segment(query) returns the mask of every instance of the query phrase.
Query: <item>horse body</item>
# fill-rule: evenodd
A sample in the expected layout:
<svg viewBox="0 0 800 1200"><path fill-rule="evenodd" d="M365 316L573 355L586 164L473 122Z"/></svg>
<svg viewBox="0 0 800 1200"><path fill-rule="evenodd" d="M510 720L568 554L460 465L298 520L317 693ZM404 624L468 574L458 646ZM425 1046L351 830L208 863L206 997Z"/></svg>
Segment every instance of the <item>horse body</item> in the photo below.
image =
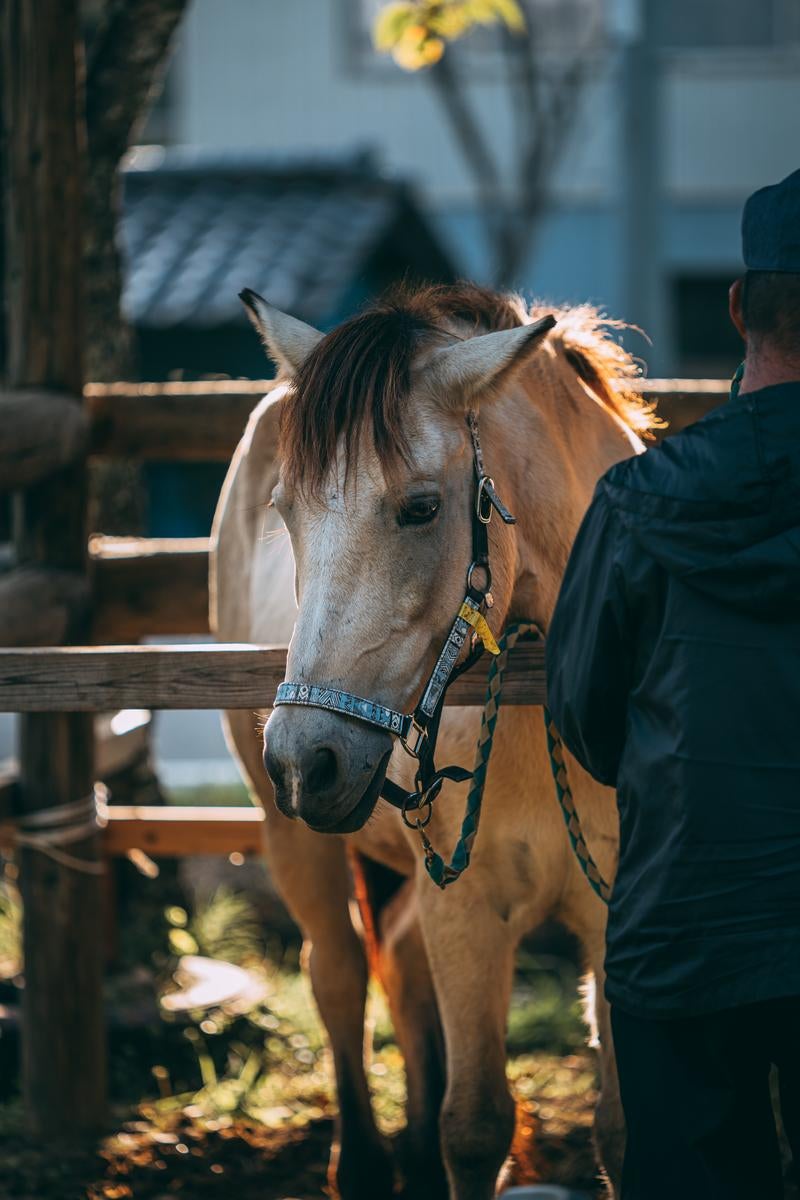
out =
<svg viewBox="0 0 800 1200"><path fill-rule="evenodd" d="M357 457L343 430L336 430L336 462L322 480L322 502L281 476L277 430L282 407L297 402L292 380L304 361L326 349L318 334L269 310L262 315L266 342L289 376L256 409L231 467L217 513L212 571L212 619L219 638L273 643L292 638L286 677L330 684L403 708L415 699L464 593L472 478L462 407L468 395L479 405L484 458L500 494L519 520L513 529L491 525L494 606L487 616L498 633L508 618L530 618L546 629L574 534L597 479L612 463L642 447L632 429L646 426L647 412L616 396L612 385L633 367L588 309L562 313L561 327L542 345L524 345L526 316L511 304L475 289L459 289L432 301L434 336L415 334L404 423L411 455L399 465L399 484L363 429ZM378 971L387 991L408 1081L408 1194L419 1200L489 1200L513 1134L514 1107L506 1085L504 1037L518 939L550 916L563 921L581 940L590 972L601 982L605 913L573 858L555 799L540 709L508 707L498 723L484 801L484 816L468 872L443 893L425 875L418 837L377 795L388 757L391 776L410 787L415 768L402 749L336 714L277 709L267 728L267 761L277 782L275 807L251 713L228 713L229 735L245 775L266 812L265 850L273 877L306 937L312 985L333 1049L340 1109L340 1147L335 1176L344 1199L391 1196L392 1167L372 1116L363 1063L363 1022L368 966L362 937L352 921L348 847L363 864L358 886ZM596 1125L599 1154L613 1182L619 1177L624 1136L605 1000L596 987L602 1085ZM571 782L589 844L606 879L614 873L617 831L615 799L569 760ZM480 713L452 706L443 715L437 759L471 766ZM465 786L446 783L427 831L440 852L453 849L463 814ZM408 504L413 514L434 490L442 509L429 529L395 531ZM264 507L274 487L292 534L291 546L275 509ZM291 592L297 570L300 611Z"/></svg>

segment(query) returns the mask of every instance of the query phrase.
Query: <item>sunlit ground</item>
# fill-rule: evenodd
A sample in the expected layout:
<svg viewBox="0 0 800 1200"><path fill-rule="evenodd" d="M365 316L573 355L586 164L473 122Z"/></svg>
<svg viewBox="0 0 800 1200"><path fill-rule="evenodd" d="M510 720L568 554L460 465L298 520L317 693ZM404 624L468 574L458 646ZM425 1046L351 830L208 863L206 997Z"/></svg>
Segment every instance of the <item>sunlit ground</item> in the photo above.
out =
<svg viewBox="0 0 800 1200"><path fill-rule="evenodd" d="M238 1200L304 1200L322 1195L333 1117L328 1058L304 978L295 971L267 967L265 1001L245 1015L223 1010L191 1014L192 1020L173 1021L161 1046L163 1062L154 1061L150 1072L157 1095L134 1105L116 1106L110 1135L88 1151L64 1154L22 1138L21 1112L16 1102L4 1107L0 1128L1 1196L16 1200L59 1200L139 1197L158 1200L177 1195L195 1198L237 1196ZM590 1187L595 1176L588 1136L595 1093L594 1066L587 1052L559 1054L512 1052L508 1073L518 1100L518 1130L514 1145L515 1181L526 1182L542 1179ZM382 996L375 990L369 1003L374 1048L369 1069L378 1123L389 1136L402 1128L404 1091L401 1057L394 1043ZM529 1028L536 1023L535 1004L526 998L515 1011L510 1042L515 1045L514 1024ZM117 1044L115 1070L125 1069L126 1047ZM190 1054L183 1054L173 1041L180 1038ZM180 1074L194 1076L188 1089ZM550 1025L550 1013L544 1014L543 1029Z"/></svg>
<svg viewBox="0 0 800 1200"><path fill-rule="evenodd" d="M111 1121L106 1136L90 1145L59 1148L27 1138L9 1065L13 1063L9 1039L0 1038L0 1085L5 1102L0 1107L0 1199L5 1200L165 1200L177 1196L192 1200L308 1200L322 1196L334 1117L329 1058L305 977L299 971L296 941L265 938L264 921L247 895L222 889L192 913L183 899L174 866L164 865L158 881L143 880L123 863L119 886L120 950L109 984ZM513 1148L514 1182L558 1181L599 1195L589 1136L597 1083L579 1012L574 968L567 962L522 952L508 1034L509 1077L518 1102L518 1126ZM402 1063L381 991L375 986L368 1004L369 1077L379 1126L390 1139L403 1127L404 1087ZM0 890L0 989L6 1005L19 999L19 909L12 872ZM216 789L204 802L223 803L232 798ZM225 995L238 974L243 982L236 995ZM199 963L201 978L190 977L185 964ZM198 793L176 799L198 803Z"/></svg>

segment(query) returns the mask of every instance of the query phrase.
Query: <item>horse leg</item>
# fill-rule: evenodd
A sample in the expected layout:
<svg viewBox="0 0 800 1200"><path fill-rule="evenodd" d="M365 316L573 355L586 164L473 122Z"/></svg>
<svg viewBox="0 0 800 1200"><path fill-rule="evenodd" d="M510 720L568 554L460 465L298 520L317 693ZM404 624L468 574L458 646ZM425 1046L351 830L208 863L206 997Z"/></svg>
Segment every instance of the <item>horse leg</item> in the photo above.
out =
<svg viewBox="0 0 800 1200"><path fill-rule="evenodd" d="M404 1058L407 1088L406 1127L402 1139L402 1164L408 1200L448 1200L448 1187L441 1151L439 1120L445 1084L444 1042L429 963L416 910L415 883L367 858L355 855L356 888L374 966L387 996L397 1041Z"/></svg>
<svg viewBox="0 0 800 1200"><path fill-rule="evenodd" d="M419 911L443 1026L446 1047L447 1081L439 1127L452 1200L489 1200L494 1196L497 1177L511 1145L515 1121L515 1106L507 1084L505 1034L513 971L515 943L506 921L488 901L481 877L477 874L471 879L461 878L458 897L436 891L426 877L419 882L425 893Z"/></svg>
<svg viewBox="0 0 800 1200"><path fill-rule="evenodd" d="M356 934L346 908L339 916L321 923L308 923L310 948L307 961L316 1002L330 1039L334 1063L339 1112L337 1135L329 1172L329 1181L337 1187L342 1200L369 1200L391 1196L393 1192L394 1170L391 1156L375 1124L364 1067L364 1027L366 994L369 973L363 944ZM326 875L326 890L331 875Z"/></svg>
<svg viewBox="0 0 800 1200"><path fill-rule="evenodd" d="M330 1041L334 1065L339 1112L336 1137L331 1159L330 1181L344 1200L387 1200L393 1193L394 1174L391 1156L375 1124L364 1067L364 1026L368 969L364 946L350 918L350 878L344 841L315 833L298 821L290 821L276 810L268 780L260 763L260 746L252 731L252 717L248 714L228 713L228 730L244 771L265 811L265 855L272 878L305 939L304 958L308 968L315 1000Z"/></svg>

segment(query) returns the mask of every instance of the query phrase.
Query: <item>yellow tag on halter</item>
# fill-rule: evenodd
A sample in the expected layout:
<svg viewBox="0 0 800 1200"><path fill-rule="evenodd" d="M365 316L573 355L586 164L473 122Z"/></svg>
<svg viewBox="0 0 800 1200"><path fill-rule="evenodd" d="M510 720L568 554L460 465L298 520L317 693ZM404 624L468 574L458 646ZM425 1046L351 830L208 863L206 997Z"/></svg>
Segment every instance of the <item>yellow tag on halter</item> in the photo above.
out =
<svg viewBox="0 0 800 1200"><path fill-rule="evenodd" d="M500 649L495 640L486 620L478 610L465 602L461 606L458 615L473 627L485 649L494 655L500 655Z"/></svg>

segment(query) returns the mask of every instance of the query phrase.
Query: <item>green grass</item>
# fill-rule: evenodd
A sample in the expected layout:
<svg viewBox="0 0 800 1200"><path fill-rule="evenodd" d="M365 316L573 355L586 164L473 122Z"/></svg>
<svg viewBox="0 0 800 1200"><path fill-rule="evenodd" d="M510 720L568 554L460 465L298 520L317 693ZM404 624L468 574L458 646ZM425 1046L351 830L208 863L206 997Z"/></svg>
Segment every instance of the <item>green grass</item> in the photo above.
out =
<svg viewBox="0 0 800 1200"><path fill-rule="evenodd" d="M226 784L209 784L190 787L179 787L163 788L169 804L184 806L252 807L250 796L244 784L239 782Z"/></svg>
<svg viewBox="0 0 800 1200"><path fill-rule="evenodd" d="M176 905L166 909L167 939L173 954L198 953L245 965L264 982L264 1000L247 1012L221 1010L192 1014L181 1032L196 1057L194 1076L197 1087L175 1092L168 1066L163 1064L161 1106L167 1111L190 1104L207 1118L244 1117L272 1126L285 1121L293 1125L305 1124L332 1111L331 1066L324 1036L306 978L299 971L292 952L277 961L264 958L261 929L245 897L222 890L203 909L191 916ZM523 1082L530 1077L531 1056L544 1051L549 1057L581 1053L585 1044L585 1029L580 1017L575 970L568 965L541 964L536 958L521 954L508 1028L511 1076ZM368 1003L368 1074L379 1122L387 1133L402 1127L405 1089L401 1059L383 992L376 985L371 988Z"/></svg>

